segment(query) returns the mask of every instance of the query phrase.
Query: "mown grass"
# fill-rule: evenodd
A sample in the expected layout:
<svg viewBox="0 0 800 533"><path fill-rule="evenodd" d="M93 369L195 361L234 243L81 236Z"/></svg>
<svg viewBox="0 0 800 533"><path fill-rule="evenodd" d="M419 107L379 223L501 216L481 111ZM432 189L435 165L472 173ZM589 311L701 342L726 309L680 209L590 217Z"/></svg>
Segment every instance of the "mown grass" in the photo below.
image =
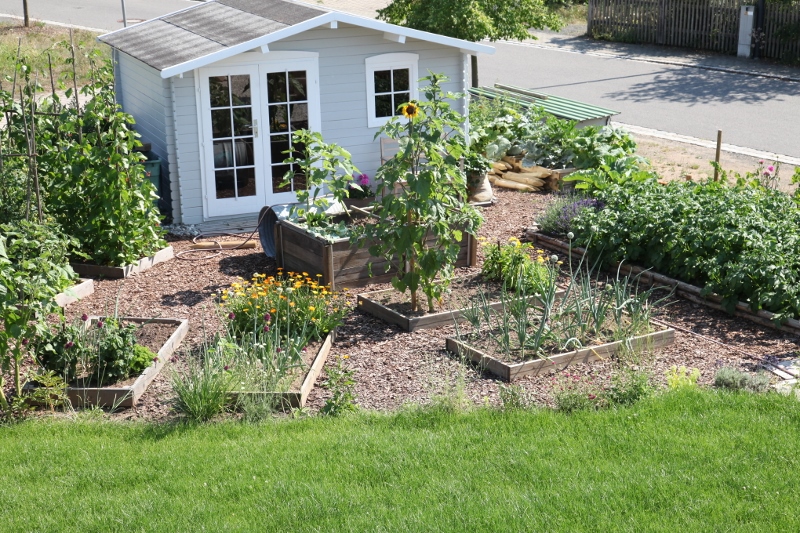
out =
<svg viewBox="0 0 800 533"><path fill-rule="evenodd" d="M25 58L31 70L31 81L38 80L48 93L50 89L50 77L48 63L48 51L52 59L53 71L57 91L59 81L65 83L65 88L72 87L72 67L64 61L71 56L69 50L63 43L69 43L69 29L34 22L27 30L20 22L0 22L0 71L5 76L13 77L18 45L20 49L20 56ZM89 80L90 65L84 54L92 50L99 50L103 57L110 58L110 48L96 40L97 34L80 30L74 30L73 41L76 47L76 69L79 85L85 85ZM10 90L10 84L5 80L0 80L5 90Z"/></svg>
<svg viewBox="0 0 800 533"><path fill-rule="evenodd" d="M684 391L649 399L627 409L565 415L550 411L504 413L488 410L454 414L430 409L338 419L311 419L251 425L233 422L197 426L61 421L34 421L0 429L0 522L4 531L505 531L800 531L798 468L800 403L784 396Z"/></svg>

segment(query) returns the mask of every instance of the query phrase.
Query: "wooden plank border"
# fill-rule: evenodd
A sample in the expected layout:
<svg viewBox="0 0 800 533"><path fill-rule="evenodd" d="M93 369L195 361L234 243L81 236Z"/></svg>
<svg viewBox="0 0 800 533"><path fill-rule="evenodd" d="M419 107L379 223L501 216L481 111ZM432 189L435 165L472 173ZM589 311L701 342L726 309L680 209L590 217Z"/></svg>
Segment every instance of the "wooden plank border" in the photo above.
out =
<svg viewBox="0 0 800 533"><path fill-rule="evenodd" d="M170 260L174 258L174 251L172 246L168 246L156 252L153 256L146 257L141 259L135 263L120 267L95 265L91 264L75 263L70 264L74 271L81 276L94 277L101 277L113 279L123 279L150 269L156 264Z"/></svg>
<svg viewBox="0 0 800 533"><path fill-rule="evenodd" d="M447 337L446 342L446 349L450 352L465 357L479 366L506 381L512 381L527 376L536 376L560 371L572 364L585 363L614 356L623 348L627 348L637 351L645 349L656 349L671 345L675 342L675 330L670 328L664 330L620 341L593 346L570 352L556 355L545 359L540 359L511 364L503 362L480 351L453 337Z"/></svg>
<svg viewBox="0 0 800 533"><path fill-rule="evenodd" d="M417 317L409 317L382 304L376 299L376 295L395 292L394 288L384 290L357 294L357 309L377 317L388 323L397 325L405 331L412 332L420 329L433 328L464 320L463 308L435 313ZM490 307L495 310L502 310L503 302L490 302ZM539 301L537 296L528 296L530 302ZM555 294L557 298L563 297L565 291L559 291Z"/></svg>
<svg viewBox="0 0 800 533"><path fill-rule="evenodd" d="M616 263L613 268L625 275L638 275L643 282L651 285L662 284L675 288L677 295L692 302L701 304L720 311L727 312L720 303L723 299L716 294L703 295L703 290L699 287L677 280L642 267ZM800 320L790 318L780 325L774 323L774 313L763 310L753 313L745 302L739 301L735 307L734 316L747 319L757 324L796 335L800 335ZM573 258L581 258L585 253L585 249L578 247L570 247L568 243L537 233L532 235L532 242L544 248L564 253L572 253Z"/></svg>
<svg viewBox="0 0 800 533"><path fill-rule="evenodd" d="M175 325L176 329L158 351L156 361L141 373L132 385L123 387L66 387L66 393L68 398L73 405L81 406L118 407L130 407L134 406L176 350L188 332L188 319L162 318L119 317L116 320L137 323L158 323ZM88 327L97 320L106 317L96 316L91 316L87 323ZM24 390L31 390L35 387L29 383L25 385Z"/></svg>
<svg viewBox="0 0 800 533"><path fill-rule="evenodd" d="M305 376L299 389L282 392L275 392L237 391L231 393L231 398L234 403L242 396L271 399L275 405L285 409L304 407L310 393L313 389L318 378L330 353L335 337L335 331L328 334L316 355Z"/></svg>
<svg viewBox="0 0 800 533"><path fill-rule="evenodd" d="M94 293L94 281L91 279L78 279L74 285L68 288L63 292L57 294L54 298L57 304L58 305L63 308Z"/></svg>

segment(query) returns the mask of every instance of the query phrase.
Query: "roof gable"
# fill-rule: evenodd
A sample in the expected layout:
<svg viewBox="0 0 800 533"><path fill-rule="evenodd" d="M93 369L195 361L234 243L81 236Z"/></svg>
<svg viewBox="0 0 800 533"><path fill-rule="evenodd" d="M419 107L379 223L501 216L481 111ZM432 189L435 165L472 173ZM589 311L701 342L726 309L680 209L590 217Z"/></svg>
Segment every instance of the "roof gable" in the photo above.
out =
<svg viewBox="0 0 800 533"><path fill-rule="evenodd" d="M390 24L341 12L331 11L296 3L290 0L213 0L133 26L102 35L98 39L160 71L162 78L168 78L271 43L325 24L341 22L385 32L402 38L409 37L459 48L471 53L494 53L492 47Z"/></svg>

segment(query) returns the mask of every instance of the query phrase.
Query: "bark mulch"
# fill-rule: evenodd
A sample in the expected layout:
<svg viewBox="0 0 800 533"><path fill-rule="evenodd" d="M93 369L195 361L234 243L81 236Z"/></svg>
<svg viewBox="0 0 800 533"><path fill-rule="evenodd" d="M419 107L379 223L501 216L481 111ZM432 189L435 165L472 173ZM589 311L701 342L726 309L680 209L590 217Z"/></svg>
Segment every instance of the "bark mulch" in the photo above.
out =
<svg viewBox="0 0 800 533"><path fill-rule="evenodd" d="M499 404L500 381L444 351L445 337L454 333L453 325L408 333L354 309L340 329L327 364L335 364L337 357L348 355L347 364L355 371L357 403L364 409L392 410L409 403L429 402L438 395L461 391L475 404ZM67 317L109 313L117 303L122 316L189 318L189 333L180 351L199 344L205 335L212 335L220 324L215 303L216 294L240 278L249 279L254 273L275 274L276 263L264 255L256 236L256 249L228 251L207 260L173 259L127 280L100 280L95 282L95 293L67 309ZM675 344L637 363L651 369L656 380L663 383L665 371L673 365L696 367L701 371L700 384L711 384L716 369L722 364L753 371L761 357L796 352L800 347L795 337L674 297L673 302L659 313L659 318L680 327ZM486 221L479 233L488 243L505 242L511 237L519 237L552 199L552 195L522 193L496 189L497 204L484 210ZM173 396L168 376L175 363L170 363L155 380L136 407L116 413L114 417L165 420L176 416L170 406ZM517 381L540 404L552 404L552 377L541 376ZM570 367L570 374L609 377L614 363L606 361ZM314 412L323 405L330 392L319 386L326 379L323 373L309 399L309 406ZM174 237L170 241L178 254L191 245L190 239ZM388 288L384 283L349 292L355 309L355 293ZM461 268L459 274L474 274L480 270Z"/></svg>

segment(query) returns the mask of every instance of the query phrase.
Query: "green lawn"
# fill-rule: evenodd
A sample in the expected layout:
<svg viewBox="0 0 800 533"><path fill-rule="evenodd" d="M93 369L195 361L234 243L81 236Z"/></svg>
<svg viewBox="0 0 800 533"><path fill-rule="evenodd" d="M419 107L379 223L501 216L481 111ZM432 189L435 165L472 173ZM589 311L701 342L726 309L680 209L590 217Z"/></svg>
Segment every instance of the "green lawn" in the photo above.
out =
<svg viewBox="0 0 800 533"><path fill-rule="evenodd" d="M797 480L800 445L800 404L791 397L692 391L670 393L643 402L633 408L565 416L551 411L504 413L485 409L458 415L428 410L387 415L361 415L347 419L311 419L251 425L229 422L201 426L124 424L102 422L36 421L0 428L0 531L15 531L533 531L800 531L800 485Z"/></svg>

